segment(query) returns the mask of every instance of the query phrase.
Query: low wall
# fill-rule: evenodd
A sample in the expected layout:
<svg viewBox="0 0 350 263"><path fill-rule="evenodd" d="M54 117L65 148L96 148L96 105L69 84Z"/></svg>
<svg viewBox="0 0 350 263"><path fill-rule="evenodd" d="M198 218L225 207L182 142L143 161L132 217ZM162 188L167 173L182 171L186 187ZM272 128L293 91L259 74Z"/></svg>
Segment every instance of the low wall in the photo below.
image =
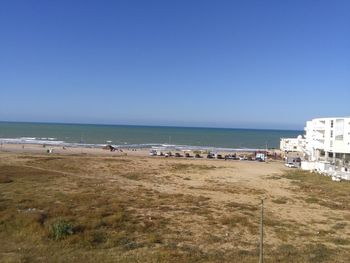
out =
<svg viewBox="0 0 350 263"><path fill-rule="evenodd" d="M316 164L315 162L302 161L301 164L301 169L303 170L307 170L309 171L314 170L316 169L315 165L316 167L315 163Z"/></svg>

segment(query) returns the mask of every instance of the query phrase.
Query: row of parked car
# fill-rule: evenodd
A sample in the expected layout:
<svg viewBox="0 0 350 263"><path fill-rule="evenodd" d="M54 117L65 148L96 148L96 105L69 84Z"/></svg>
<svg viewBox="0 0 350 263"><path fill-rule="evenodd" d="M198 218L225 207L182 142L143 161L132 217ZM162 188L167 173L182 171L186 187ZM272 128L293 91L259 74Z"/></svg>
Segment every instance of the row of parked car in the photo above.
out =
<svg viewBox="0 0 350 263"><path fill-rule="evenodd" d="M264 159L259 157L255 158L250 156L246 157L247 156L237 156L236 154L232 154L224 155L210 152L206 154L206 158L211 159L215 159L234 160L241 160L260 161L264 161ZM192 156L191 154L187 152L183 154L177 152L173 154L172 152L168 152L164 153L162 151L150 150L150 155L153 156L175 157L180 158L180 157L191 158L204 158L201 154L197 153L196 153Z"/></svg>

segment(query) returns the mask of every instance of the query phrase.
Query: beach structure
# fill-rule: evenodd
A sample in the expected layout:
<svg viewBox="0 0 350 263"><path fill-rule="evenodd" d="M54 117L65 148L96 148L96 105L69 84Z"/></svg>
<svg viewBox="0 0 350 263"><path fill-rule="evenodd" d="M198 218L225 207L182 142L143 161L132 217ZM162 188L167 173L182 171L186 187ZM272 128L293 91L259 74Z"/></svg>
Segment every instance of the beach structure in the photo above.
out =
<svg viewBox="0 0 350 263"><path fill-rule="evenodd" d="M305 140L302 135L300 135L296 138L281 138L280 143L280 150L286 152L302 152L305 145Z"/></svg>
<svg viewBox="0 0 350 263"><path fill-rule="evenodd" d="M301 168L305 170L310 170L318 172L322 174L330 175L335 180L341 179L350 180L350 117L335 117L331 118L317 118L306 122L305 130L305 134L303 138L299 136L298 138L287 141L287 139L281 138L281 150L294 148L303 154L303 160L301 163Z"/></svg>

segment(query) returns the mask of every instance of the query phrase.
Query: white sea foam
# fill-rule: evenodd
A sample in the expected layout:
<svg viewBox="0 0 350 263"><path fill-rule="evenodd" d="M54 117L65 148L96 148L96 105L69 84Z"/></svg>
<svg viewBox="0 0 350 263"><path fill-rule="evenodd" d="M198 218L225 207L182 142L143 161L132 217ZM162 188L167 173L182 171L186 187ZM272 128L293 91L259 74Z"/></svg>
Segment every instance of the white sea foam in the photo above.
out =
<svg viewBox="0 0 350 263"><path fill-rule="evenodd" d="M180 145L178 145L160 144L162 145L154 145L150 148L163 151L172 151L170 150L177 151L193 151L198 150L203 151L220 152L243 152L241 151L247 152L251 152L264 150L266 149L248 148L227 148L221 147L201 146Z"/></svg>
<svg viewBox="0 0 350 263"><path fill-rule="evenodd" d="M39 144L58 145L66 143L64 141L60 141L50 140L55 138L44 138L26 137L21 137L19 138L0 138L0 142L2 143L21 144Z"/></svg>
<svg viewBox="0 0 350 263"><path fill-rule="evenodd" d="M146 149L150 148L159 150L164 151L186 151L190 150L192 151L196 150L216 152L237 152L242 151L251 152L264 150L266 149L248 148L225 148L221 147L201 146L182 145L168 144L153 143L133 144L128 144L124 142L123 144L116 144L111 146L118 148L142 148ZM106 143L101 144L77 143L72 143L59 140L54 140L57 138L47 138L25 137L18 138L0 138L0 143L17 144L33 144L58 146L73 147L99 148L100 148L106 145Z"/></svg>

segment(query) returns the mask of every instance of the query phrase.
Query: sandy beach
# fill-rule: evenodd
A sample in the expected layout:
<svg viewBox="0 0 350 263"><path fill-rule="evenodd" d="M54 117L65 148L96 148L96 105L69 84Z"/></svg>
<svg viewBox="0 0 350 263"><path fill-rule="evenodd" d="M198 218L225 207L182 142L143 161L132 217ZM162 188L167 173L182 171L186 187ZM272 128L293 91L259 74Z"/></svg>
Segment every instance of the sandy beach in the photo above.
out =
<svg viewBox="0 0 350 263"><path fill-rule="evenodd" d="M118 156L127 154L128 155L143 156L147 156L149 152L149 149L122 149L122 152L118 151L112 152L108 150L100 148L76 147L67 147L52 145L30 144L2 144L0 147L0 151L6 152L21 153L47 154L47 151L50 150L55 154L66 155L71 155L82 154L87 155L110 156Z"/></svg>
<svg viewBox="0 0 350 263"><path fill-rule="evenodd" d="M70 147L65 147L58 145L29 144L7 143L3 143L0 147L0 151L4 152L23 153L48 154L48 150L50 153L62 155L72 155L81 154L85 155L108 156L123 156L127 155L132 156L149 156L149 152L151 148L124 148L116 149L116 151L111 151L102 147ZM179 153L183 155L187 151L193 158L195 154L194 151L188 150L183 151L169 150L163 150L164 154L170 151L172 154ZM254 152L245 150L234 152L238 155L245 156L250 156L254 157ZM280 157L283 155L281 151L276 149L270 149L269 152L272 157L276 152L276 156ZM232 154L232 152L221 151L217 152L223 155ZM201 155L204 159L206 156L205 151L201 151Z"/></svg>

